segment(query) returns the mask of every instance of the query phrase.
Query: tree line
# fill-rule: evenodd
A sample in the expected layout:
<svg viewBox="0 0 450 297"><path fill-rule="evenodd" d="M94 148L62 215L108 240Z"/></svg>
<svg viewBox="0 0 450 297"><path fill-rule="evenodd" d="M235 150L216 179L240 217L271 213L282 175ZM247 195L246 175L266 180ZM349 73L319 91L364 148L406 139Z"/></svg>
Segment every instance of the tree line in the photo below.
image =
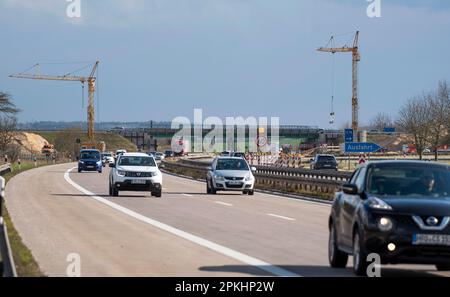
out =
<svg viewBox="0 0 450 297"><path fill-rule="evenodd" d="M448 144L450 137L450 85L445 81L440 81L436 89L422 94L409 99L402 105L398 113L396 120L393 120L390 115L383 113L379 113L374 117L370 123L370 127L380 131L385 127L391 127L395 126L399 131L410 134L414 139L414 144L420 159L422 159L424 150L430 147L434 152L436 161L438 158L438 148L444 144Z"/></svg>
<svg viewBox="0 0 450 297"><path fill-rule="evenodd" d="M2 158L6 155L8 156L9 160L14 161L18 157L19 153L19 147L16 141L17 113L21 111L16 107L10 95L4 92L0 92L0 153Z"/></svg>

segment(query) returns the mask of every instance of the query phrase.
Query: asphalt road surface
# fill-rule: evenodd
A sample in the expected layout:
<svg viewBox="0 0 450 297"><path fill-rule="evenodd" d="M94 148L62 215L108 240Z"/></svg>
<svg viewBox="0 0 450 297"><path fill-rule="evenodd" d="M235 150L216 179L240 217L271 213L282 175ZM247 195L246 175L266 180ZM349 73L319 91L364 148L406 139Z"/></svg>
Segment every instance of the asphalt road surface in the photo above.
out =
<svg viewBox="0 0 450 297"><path fill-rule="evenodd" d="M206 195L204 183L165 174L163 178L163 198L156 198L145 192L120 192L120 197L109 197L108 192L108 168L101 174L94 172L68 172L77 164L73 163L36 168L15 176L8 184L6 190L7 205L14 224L25 243L31 250L44 273L50 276L65 276L73 260L73 254L79 255L82 276L353 276L350 257L348 269L333 269L328 266L327 251L329 205L261 193L250 196L237 193L220 193L216 195ZM450 276L450 273L438 273L433 266L403 265L401 266L382 266L382 276Z"/></svg>

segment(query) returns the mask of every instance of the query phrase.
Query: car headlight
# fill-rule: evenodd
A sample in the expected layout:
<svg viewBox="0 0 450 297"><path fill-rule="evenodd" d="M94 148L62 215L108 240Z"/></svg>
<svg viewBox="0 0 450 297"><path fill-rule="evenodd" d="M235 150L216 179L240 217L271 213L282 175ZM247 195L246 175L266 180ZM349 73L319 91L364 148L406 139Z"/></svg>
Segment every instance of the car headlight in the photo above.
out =
<svg viewBox="0 0 450 297"><path fill-rule="evenodd" d="M379 230L385 232L390 231L393 227L393 222L390 218L386 217L381 217L378 221L378 226Z"/></svg>
<svg viewBox="0 0 450 297"><path fill-rule="evenodd" d="M392 208L391 206L381 199L375 197L371 197L368 201L368 206L373 209L388 210L392 210Z"/></svg>
<svg viewBox="0 0 450 297"><path fill-rule="evenodd" d="M224 181L224 177L219 175L214 175L214 179L218 181Z"/></svg>
<svg viewBox="0 0 450 297"><path fill-rule="evenodd" d="M84 161L79 161L80 164L84 164Z"/></svg>
<svg viewBox="0 0 450 297"><path fill-rule="evenodd" d="M152 172L150 173L151 177L157 176L159 174L158 171L154 171L156 172Z"/></svg>
<svg viewBox="0 0 450 297"><path fill-rule="evenodd" d="M245 177L245 181L250 181L254 178L253 177L252 175L248 175Z"/></svg>
<svg viewBox="0 0 450 297"><path fill-rule="evenodd" d="M117 170L117 174L121 176L125 176L126 172L127 171L121 170Z"/></svg>

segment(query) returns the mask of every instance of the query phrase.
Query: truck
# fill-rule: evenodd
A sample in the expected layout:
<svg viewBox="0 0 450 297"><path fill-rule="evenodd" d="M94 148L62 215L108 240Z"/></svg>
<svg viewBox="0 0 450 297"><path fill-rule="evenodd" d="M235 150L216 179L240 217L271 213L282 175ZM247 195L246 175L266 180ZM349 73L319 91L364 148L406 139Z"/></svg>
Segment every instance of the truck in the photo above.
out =
<svg viewBox="0 0 450 297"><path fill-rule="evenodd" d="M55 151L54 146L53 144L45 143L41 150L41 153L45 155L50 155L54 153Z"/></svg>

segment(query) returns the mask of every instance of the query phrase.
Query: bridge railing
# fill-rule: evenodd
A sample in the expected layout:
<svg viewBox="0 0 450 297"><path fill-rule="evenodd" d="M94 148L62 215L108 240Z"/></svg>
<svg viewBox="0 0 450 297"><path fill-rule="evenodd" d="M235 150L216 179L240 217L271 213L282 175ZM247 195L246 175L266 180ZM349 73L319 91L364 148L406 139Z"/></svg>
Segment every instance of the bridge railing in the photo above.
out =
<svg viewBox="0 0 450 297"><path fill-rule="evenodd" d="M3 203L5 192L5 179L0 176L0 271L0 275L7 277L13 277L17 276L15 267L9 242L7 229L3 217ZM0 166L0 175L4 174L11 171L11 167L10 164L5 164Z"/></svg>

